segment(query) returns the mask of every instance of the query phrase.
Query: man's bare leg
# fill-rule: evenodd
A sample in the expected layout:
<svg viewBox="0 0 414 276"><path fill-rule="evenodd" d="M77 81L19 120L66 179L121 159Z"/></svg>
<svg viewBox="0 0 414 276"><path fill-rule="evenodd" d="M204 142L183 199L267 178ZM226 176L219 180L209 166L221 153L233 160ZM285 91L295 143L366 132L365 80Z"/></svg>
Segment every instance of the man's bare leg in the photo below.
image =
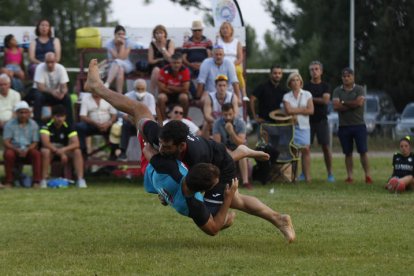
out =
<svg viewBox="0 0 414 276"><path fill-rule="evenodd" d="M137 101L132 100L125 96L120 93L115 92L105 87L102 81L99 76L99 71L97 59L92 59L89 64L89 70L86 82L84 86L84 90L98 95L102 98L108 102L118 110L124 112L128 114L134 118L135 126L142 119L146 118L154 120L153 116L148 108L143 104Z"/></svg>
<svg viewBox="0 0 414 276"><path fill-rule="evenodd" d="M295 230L294 230L290 216L286 214L280 214L269 207L256 198L251 196L243 195L238 192L234 195L230 208L237 209L252 215L257 216L264 219L268 221L278 228L281 231L285 238L289 243L293 242L296 238Z"/></svg>
<svg viewBox="0 0 414 276"><path fill-rule="evenodd" d="M270 155L262 151L258 151L251 149L244 145L239 145L234 151L230 152L229 153L233 160L237 161L243 158L248 157L254 158L260 161L266 161L270 159Z"/></svg>

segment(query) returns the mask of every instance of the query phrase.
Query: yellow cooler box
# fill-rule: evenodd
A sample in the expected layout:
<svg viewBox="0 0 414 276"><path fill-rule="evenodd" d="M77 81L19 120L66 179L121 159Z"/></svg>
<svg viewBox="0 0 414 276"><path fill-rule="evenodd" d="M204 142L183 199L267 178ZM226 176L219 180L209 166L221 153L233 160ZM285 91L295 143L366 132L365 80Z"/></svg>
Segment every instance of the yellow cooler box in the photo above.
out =
<svg viewBox="0 0 414 276"><path fill-rule="evenodd" d="M98 28L87 27L85 28L81 28L76 30L76 48L101 48L101 36Z"/></svg>

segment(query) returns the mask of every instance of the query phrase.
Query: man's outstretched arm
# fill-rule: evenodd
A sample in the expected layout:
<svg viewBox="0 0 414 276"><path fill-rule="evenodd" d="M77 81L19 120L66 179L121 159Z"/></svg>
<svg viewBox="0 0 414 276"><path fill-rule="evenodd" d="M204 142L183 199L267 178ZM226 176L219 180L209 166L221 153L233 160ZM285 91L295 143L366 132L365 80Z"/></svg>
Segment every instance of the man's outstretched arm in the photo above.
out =
<svg viewBox="0 0 414 276"><path fill-rule="evenodd" d="M149 109L143 104L137 101L135 101L119 93L113 91L105 87L103 81L100 79L97 59L92 59L89 64L89 69L87 78L86 82L84 86L84 90L98 95L102 98L108 102L118 110L126 113L133 117L135 125L142 119L147 118L153 120L154 118Z"/></svg>

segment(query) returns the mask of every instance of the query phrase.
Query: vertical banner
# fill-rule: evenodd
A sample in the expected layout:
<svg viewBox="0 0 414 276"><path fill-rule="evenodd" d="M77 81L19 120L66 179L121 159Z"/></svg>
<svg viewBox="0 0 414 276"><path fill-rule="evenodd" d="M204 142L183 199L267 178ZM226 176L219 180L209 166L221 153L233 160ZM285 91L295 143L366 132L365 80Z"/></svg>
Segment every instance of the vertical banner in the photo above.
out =
<svg viewBox="0 0 414 276"><path fill-rule="evenodd" d="M244 25L242 16L237 0L211 0L212 5L212 9L215 27L219 27L222 23L226 21L231 23L235 27L243 27Z"/></svg>

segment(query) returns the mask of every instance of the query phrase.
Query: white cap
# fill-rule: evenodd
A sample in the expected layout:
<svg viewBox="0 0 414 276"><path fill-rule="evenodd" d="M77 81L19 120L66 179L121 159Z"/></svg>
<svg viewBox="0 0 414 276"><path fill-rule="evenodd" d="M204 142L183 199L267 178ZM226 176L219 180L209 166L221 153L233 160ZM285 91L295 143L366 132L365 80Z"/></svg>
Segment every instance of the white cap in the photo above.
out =
<svg viewBox="0 0 414 276"><path fill-rule="evenodd" d="M30 108L27 102L25 101L19 101L21 102L16 103L14 107L14 111L16 112L22 109L26 109L30 110Z"/></svg>

